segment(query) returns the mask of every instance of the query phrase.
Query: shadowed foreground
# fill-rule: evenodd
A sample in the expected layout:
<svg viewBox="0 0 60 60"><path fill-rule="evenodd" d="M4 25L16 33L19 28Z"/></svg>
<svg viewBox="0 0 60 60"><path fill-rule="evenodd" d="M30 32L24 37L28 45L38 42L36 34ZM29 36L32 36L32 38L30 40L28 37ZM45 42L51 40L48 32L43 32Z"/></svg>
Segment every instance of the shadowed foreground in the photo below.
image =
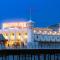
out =
<svg viewBox="0 0 60 60"><path fill-rule="evenodd" d="M0 60L60 60L60 50L56 49L6 49L8 50L4 49L2 50L0 50Z"/></svg>

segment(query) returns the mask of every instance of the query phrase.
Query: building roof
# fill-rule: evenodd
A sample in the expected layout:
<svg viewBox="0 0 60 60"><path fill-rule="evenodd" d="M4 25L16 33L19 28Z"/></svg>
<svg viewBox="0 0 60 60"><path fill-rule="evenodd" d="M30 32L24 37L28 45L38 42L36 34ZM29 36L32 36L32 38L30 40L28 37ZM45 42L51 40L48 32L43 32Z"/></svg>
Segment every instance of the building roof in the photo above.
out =
<svg viewBox="0 0 60 60"><path fill-rule="evenodd" d="M27 21L30 23L34 23L35 22L31 20Z"/></svg>
<svg viewBox="0 0 60 60"><path fill-rule="evenodd" d="M48 28L33 28L33 30L35 30L40 31L38 30L47 31L52 31L52 29Z"/></svg>
<svg viewBox="0 0 60 60"><path fill-rule="evenodd" d="M60 23L59 23L52 25L47 28L53 28L51 29L55 28L59 28L60 27Z"/></svg>

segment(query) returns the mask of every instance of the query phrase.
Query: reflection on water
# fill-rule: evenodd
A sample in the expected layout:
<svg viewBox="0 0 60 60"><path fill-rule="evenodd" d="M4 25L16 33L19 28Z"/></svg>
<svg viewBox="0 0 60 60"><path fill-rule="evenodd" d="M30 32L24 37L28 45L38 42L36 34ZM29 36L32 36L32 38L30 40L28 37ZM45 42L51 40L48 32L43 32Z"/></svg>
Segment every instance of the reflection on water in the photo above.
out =
<svg viewBox="0 0 60 60"><path fill-rule="evenodd" d="M44 55L45 54L35 55L30 55L26 54L28 55L12 55L4 56L0 56L0 60L60 60L60 54L51 54L53 55L48 54Z"/></svg>

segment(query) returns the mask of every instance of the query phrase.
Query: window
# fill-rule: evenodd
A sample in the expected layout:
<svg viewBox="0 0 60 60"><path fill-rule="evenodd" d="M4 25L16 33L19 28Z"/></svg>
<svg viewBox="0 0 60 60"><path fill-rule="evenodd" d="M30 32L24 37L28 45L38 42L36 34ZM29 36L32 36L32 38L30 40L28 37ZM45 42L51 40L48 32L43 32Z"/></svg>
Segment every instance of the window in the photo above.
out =
<svg viewBox="0 0 60 60"><path fill-rule="evenodd" d="M7 32L5 35L8 36Z"/></svg>
<svg viewBox="0 0 60 60"><path fill-rule="evenodd" d="M27 33L24 34L27 35Z"/></svg>
<svg viewBox="0 0 60 60"><path fill-rule="evenodd" d="M14 36L14 33L11 34Z"/></svg>
<svg viewBox="0 0 60 60"><path fill-rule="evenodd" d="M18 34L21 35L21 33Z"/></svg>
<svg viewBox="0 0 60 60"><path fill-rule="evenodd" d="M38 39L38 34L37 37Z"/></svg>

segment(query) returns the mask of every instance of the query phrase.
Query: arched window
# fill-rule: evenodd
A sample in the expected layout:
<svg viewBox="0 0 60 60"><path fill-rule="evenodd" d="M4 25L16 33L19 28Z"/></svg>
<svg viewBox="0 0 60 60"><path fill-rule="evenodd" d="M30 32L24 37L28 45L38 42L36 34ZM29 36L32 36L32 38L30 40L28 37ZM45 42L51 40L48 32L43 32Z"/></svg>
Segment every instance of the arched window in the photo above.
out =
<svg viewBox="0 0 60 60"><path fill-rule="evenodd" d="M21 35L21 33L18 34Z"/></svg>
<svg viewBox="0 0 60 60"><path fill-rule="evenodd" d="M24 34L27 35L27 32Z"/></svg>
<svg viewBox="0 0 60 60"><path fill-rule="evenodd" d="M11 34L14 36L14 33Z"/></svg>

